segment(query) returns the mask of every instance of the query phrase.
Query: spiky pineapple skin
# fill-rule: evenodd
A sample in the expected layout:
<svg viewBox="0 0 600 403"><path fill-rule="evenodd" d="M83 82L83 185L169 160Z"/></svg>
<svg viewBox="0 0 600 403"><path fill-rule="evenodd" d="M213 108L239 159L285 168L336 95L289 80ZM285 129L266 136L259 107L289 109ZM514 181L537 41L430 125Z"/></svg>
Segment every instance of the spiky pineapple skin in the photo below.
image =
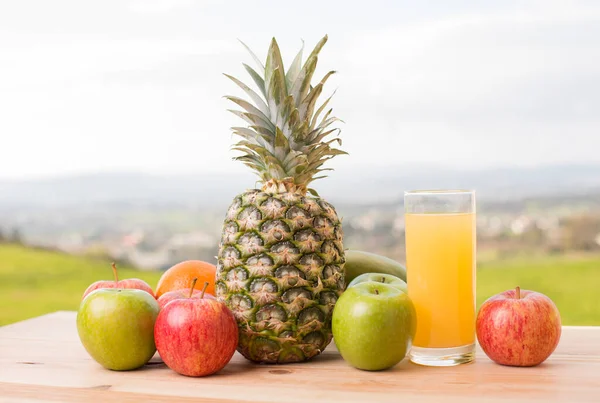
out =
<svg viewBox="0 0 600 403"><path fill-rule="evenodd" d="M254 188L234 198L225 217L219 249L216 282L216 297L224 302L235 315L239 330L238 351L249 360L260 363L277 364L306 361L322 352L332 340L331 319L335 303L345 288L343 235L342 224L333 206L324 200L313 196L294 193L268 193Z"/></svg>

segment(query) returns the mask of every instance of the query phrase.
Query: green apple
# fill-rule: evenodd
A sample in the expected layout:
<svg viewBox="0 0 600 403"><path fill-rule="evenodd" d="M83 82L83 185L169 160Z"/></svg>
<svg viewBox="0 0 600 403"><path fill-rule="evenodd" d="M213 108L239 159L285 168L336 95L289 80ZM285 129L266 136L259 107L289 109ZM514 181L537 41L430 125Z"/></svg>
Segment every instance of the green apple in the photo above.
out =
<svg viewBox="0 0 600 403"><path fill-rule="evenodd" d="M132 370L143 366L152 358L156 351L154 336L154 326L159 310L158 302L148 292L137 289L102 288L91 292L81 303L78 310L76 322L78 334L82 344L90 356L103 367L113 370Z"/></svg>
<svg viewBox="0 0 600 403"><path fill-rule="evenodd" d="M347 288L354 286L354 285L369 281L371 281L388 284L399 289L405 293L407 293L407 284L404 280L394 275L383 273L364 273L354 278L348 285Z"/></svg>
<svg viewBox="0 0 600 403"><path fill-rule="evenodd" d="M383 370L394 366L404 359L412 343L416 329L416 312L412 302L406 293L391 285L373 281L366 281L347 288L335 304L332 320L332 330L335 343L344 360L354 367L363 370Z"/></svg>

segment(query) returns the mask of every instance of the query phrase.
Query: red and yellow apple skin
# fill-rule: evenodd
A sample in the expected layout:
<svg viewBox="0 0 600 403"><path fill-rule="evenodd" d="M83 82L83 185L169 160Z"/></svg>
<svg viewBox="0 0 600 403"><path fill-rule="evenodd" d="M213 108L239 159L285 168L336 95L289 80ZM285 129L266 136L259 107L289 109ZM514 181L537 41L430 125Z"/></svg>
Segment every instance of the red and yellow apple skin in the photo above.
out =
<svg viewBox="0 0 600 403"><path fill-rule="evenodd" d="M214 299L216 298L212 295L205 292L202 296L202 291L197 289L193 289L191 297L189 289L180 289L178 290L169 291L159 296L157 300L160 309L162 309L170 302L177 299L194 298L203 298Z"/></svg>
<svg viewBox="0 0 600 403"><path fill-rule="evenodd" d="M147 283L140 279L132 278L128 279L120 280L116 283L111 280L103 280L97 281L89 286L85 291L82 297L83 300L88 294L97 289L117 288L120 289L138 289L147 292L154 297L155 297L154 293L152 289Z"/></svg>
<svg viewBox="0 0 600 403"><path fill-rule="evenodd" d="M120 280L119 281L117 269L114 262L112 265L114 280L100 280L93 283L85 290L82 296L82 301L89 294L93 291L99 289L115 288L118 289L137 289L148 292L152 297L156 299L155 294L149 284L142 280L137 278L131 278Z"/></svg>
<svg viewBox="0 0 600 403"><path fill-rule="evenodd" d="M164 363L172 370L182 375L193 377L199 377L213 374L224 368L234 355L238 342L238 327L234 316L225 304L209 296L178 299L169 302L160 310L156 322L154 332L157 350Z"/></svg>
<svg viewBox="0 0 600 403"><path fill-rule="evenodd" d="M545 361L555 350L559 342L561 334L561 320L559 311L553 301L544 294L529 290L520 290L518 286L515 290L508 290L491 297L482 304L476 319L476 330L478 342L486 355L493 361L501 365L525 367L538 365Z"/></svg>

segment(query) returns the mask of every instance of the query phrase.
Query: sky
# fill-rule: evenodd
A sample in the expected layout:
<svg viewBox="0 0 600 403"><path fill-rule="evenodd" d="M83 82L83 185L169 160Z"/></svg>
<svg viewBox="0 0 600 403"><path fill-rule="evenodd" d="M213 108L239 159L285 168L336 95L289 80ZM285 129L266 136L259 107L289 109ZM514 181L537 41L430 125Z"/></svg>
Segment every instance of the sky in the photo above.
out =
<svg viewBox="0 0 600 403"><path fill-rule="evenodd" d="M238 40L246 42L263 61L271 38L276 37L287 65L304 42L306 55L325 33L330 38L320 55L317 77L332 69L338 72L326 84L323 99L336 90L331 106L340 120L342 147L350 155L337 157L329 166L346 169L367 165L396 167L408 164L429 164L468 169L600 162L600 1L380 1L358 2L309 0L297 3L277 1L106 0L102 1L52 0L0 0L0 179L20 179L84 173L126 171L169 173L243 172L248 168L233 160L231 127L242 123L226 109L234 107L222 96L243 94L222 73L231 74L250 84L241 63L254 63Z"/></svg>

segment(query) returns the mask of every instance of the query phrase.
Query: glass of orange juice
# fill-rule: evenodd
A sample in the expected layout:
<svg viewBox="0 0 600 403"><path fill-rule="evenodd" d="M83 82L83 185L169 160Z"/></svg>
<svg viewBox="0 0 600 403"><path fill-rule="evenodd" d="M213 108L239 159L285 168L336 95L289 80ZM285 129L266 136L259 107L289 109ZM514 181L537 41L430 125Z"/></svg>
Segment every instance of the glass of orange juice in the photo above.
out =
<svg viewBox="0 0 600 403"><path fill-rule="evenodd" d="M408 293L415 307L417 315L417 329L409 355L410 360L417 364L432 366L449 366L472 362L475 356L475 317L476 253L475 192L470 190L425 190L404 192L405 214L406 258Z"/></svg>

